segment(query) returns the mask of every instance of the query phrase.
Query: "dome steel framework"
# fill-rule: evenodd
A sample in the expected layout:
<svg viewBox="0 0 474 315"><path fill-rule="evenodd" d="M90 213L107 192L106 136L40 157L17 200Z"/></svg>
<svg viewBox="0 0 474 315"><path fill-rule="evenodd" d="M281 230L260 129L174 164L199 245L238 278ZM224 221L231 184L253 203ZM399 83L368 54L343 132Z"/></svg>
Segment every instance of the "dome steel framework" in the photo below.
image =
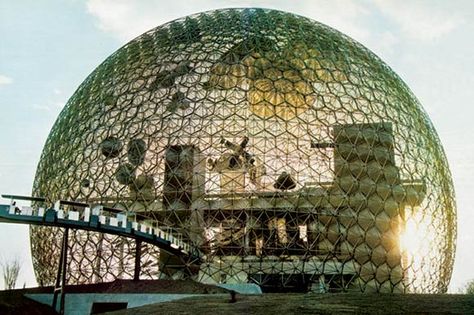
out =
<svg viewBox="0 0 474 315"><path fill-rule="evenodd" d="M456 213L452 182L445 155L433 126L414 95L396 74L370 51L346 36L320 23L288 13L263 9L226 9L201 13L176 20L151 30L128 43L103 62L81 85L68 102L51 131L38 166L33 194L48 196L51 200L68 199L120 208L200 248L204 255L200 264L186 273L171 257L164 257L156 247L143 246L142 278L180 278L188 276L206 283L256 283L269 291L287 290L304 291L312 288L392 292L445 292L450 279L455 251ZM133 277L134 244L130 239L84 231L74 231L70 236L69 283L88 283ZM31 227L32 252L37 280L42 284L53 283L60 247L61 229Z"/></svg>

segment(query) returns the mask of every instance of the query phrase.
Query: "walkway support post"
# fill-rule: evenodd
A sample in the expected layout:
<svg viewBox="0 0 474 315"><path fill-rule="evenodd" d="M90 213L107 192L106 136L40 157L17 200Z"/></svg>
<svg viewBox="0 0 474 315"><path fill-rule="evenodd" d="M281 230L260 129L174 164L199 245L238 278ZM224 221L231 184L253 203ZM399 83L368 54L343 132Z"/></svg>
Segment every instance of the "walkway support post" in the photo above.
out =
<svg viewBox="0 0 474 315"><path fill-rule="evenodd" d="M135 258L134 280L134 281L138 281L140 276L141 268L141 251L142 243L141 241L137 239L136 241Z"/></svg>
<svg viewBox="0 0 474 315"><path fill-rule="evenodd" d="M65 228L63 233L62 246L60 256L55 286L54 289L52 308L56 310L58 294L61 293L60 302L59 314L63 315L64 313L65 296L66 276L67 261L68 241L69 228Z"/></svg>

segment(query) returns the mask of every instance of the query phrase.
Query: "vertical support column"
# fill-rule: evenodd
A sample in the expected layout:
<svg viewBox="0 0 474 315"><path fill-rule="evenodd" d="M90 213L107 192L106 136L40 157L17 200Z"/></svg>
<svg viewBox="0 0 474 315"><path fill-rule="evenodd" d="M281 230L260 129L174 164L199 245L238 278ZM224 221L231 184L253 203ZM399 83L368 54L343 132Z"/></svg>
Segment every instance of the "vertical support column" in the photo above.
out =
<svg viewBox="0 0 474 315"><path fill-rule="evenodd" d="M140 240L136 239L136 243L135 260L134 279L134 281L138 281L139 279L140 274L141 270L141 251L142 243Z"/></svg>
<svg viewBox="0 0 474 315"><path fill-rule="evenodd" d="M56 310L58 294L61 293L60 301L60 305L59 314L64 315L65 294L66 276L67 260L68 240L69 228L65 228L63 234L62 246L61 250L59 263L55 286L54 290L52 308Z"/></svg>
<svg viewBox="0 0 474 315"><path fill-rule="evenodd" d="M97 254L96 263L94 267L94 273L95 283L98 283L103 281L103 279L101 273L101 266L102 252L102 248L104 239L104 235L105 234L101 233L99 235L99 240L97 250Z"/></svg>

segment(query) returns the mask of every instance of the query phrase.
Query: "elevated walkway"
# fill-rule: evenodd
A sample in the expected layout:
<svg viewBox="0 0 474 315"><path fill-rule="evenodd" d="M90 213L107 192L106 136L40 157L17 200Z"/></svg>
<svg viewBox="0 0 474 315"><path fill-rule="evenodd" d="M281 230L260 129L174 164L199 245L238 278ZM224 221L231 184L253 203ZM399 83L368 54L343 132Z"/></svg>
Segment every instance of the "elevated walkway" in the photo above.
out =
<svg viewBox="0 0 474 315"><path fill-rule="evenodd" d="M20 207L16 206L16 200L27 200L37 202L44 202L44 198L26 197L20 196L2 195L3 198L12 199L11 205L0 205L0 223L10 223L34 225L78 229L122 236L130 238L156 246L174 256L180 257L187 261L199 261L201 256L200 251L180 238L175 236L156 227L150 226L137 220L129 220L125 212L120 209L109 208L101 206L97 206L92 209L87 204L68 201L58 201L53 208L34 207L24 206ZM82 211L72 210L65 210L61 208L62 204L83 209Z"/></svg>

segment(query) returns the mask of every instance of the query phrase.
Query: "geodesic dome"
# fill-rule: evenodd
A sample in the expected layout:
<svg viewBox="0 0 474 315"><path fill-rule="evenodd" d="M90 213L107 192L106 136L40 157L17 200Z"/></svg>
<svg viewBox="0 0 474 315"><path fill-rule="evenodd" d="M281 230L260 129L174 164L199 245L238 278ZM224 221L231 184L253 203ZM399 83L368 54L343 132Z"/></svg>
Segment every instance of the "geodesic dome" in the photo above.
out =
<svg viewBox="0 0 474 315"><path fill-rule="evenodd" d="M38 166L33 192L52 200L67 199L125 209L130 216L139 215L148 224L159 227L202 251L202 259L190 275L157 248L144 245L141 276L145 278L179 278L188 276L205 283L256 283L269 291L287 290L302 291L313 289L394 292L445 292L451 276L455 248L456 212L451 177L443 150L431 122L410 90L393 71L372 53L358 43L325 25L290 13L260 9L223 9L198 14L176 20L151 30L128 43L103 62L81 85L68 102L51 131ZM69 283L89 283L132 277L134 243L127 238L75 230L70 237ZM31 237L35 271L39 282L44 284L53 282L56 266L50 257L59 257L61 230L31 227Z"/></svg>

